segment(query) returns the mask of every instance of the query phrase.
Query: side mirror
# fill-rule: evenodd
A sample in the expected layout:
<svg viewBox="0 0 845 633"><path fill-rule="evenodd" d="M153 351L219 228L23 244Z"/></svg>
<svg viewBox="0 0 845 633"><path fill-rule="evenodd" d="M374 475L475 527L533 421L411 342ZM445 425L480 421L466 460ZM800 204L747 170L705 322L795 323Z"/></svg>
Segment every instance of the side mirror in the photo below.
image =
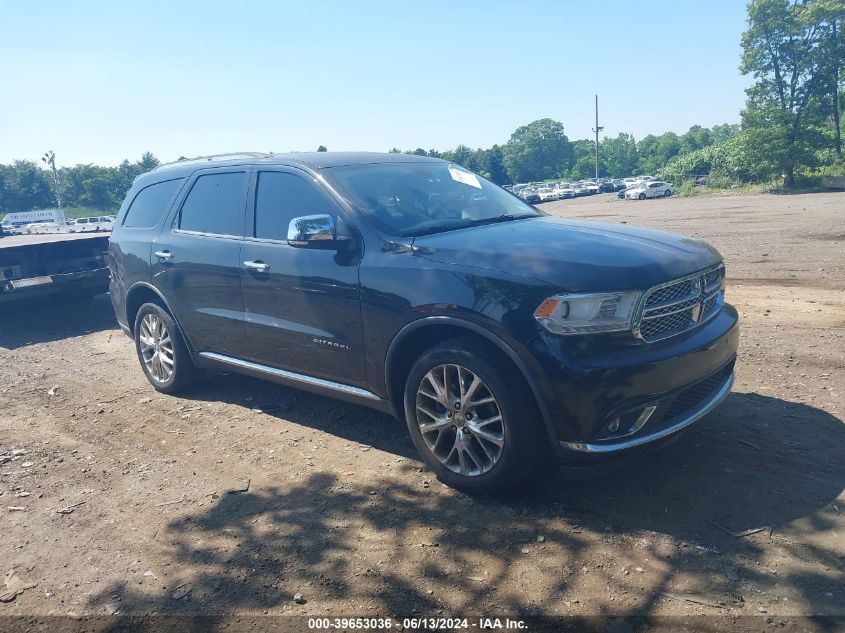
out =
<svg viewBox="0 0 845 633"><path fill-rule="evenodd" d="M297 217L291 220L288 231L288 244L293 247L324 249L337 249L340 241L337 239L335 223L331 216L321 214Z"/></svg>

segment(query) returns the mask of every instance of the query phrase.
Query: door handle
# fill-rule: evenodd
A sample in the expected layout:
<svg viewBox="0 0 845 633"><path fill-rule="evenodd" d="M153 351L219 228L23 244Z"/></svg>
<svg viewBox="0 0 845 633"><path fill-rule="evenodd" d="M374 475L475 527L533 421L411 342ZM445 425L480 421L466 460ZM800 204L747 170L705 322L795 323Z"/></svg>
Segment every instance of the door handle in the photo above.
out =
<svg viewBox="0 0 845 633"><path fill-rule="evenodd" d="M270 270L270 266L262 261L244 261L243 264L245 268L259 272L266 272Z"/></svg>
<svg viewBox="0 0 845 633"><path fill-rule="evenodd" d="M163 251L158 251L154 252L155 256L161 259L168 260L172 259L174 256L170 251L166 250L161 250Z"/></svg>

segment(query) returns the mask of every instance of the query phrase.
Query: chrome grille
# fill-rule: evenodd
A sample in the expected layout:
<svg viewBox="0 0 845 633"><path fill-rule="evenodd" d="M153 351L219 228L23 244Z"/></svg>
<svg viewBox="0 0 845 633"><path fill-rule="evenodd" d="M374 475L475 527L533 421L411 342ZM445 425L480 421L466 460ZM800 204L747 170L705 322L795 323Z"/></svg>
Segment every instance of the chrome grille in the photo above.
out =
<svg viewBox="0 0 845 633"><path fill-rule="evenodd" d="M715 316L723 305L723 292L724 266L707 271L653 288L646 293L638 328L641 338L648 342L659 340L687 331Z"/></svg>

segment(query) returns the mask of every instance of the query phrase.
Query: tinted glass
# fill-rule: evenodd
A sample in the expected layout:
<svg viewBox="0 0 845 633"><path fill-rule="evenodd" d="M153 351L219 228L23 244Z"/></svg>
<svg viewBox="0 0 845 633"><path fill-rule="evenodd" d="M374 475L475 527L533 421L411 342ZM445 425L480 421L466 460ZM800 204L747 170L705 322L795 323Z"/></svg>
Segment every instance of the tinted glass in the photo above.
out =
<svg viewBox="0 0 845 633"><path fill-rule="evenodd" d="M245 172L225 173L200 176L191 189L181 209L179 227L184 230L223 235L243 235L244 211L243 196L246 177Z"/></svg>
<svg viewBox="0 0 845 633"><path fill-rule="evenodd" d="M309 215L330 213L330 207L325 197L310 183L305 179L293 174L277 172L261 172L259 176L256 197L255 237L268 239L287 240L289 222L294 218Z"/></svg>
<svg viewBox="0 0 845 633"><path fill-rule="evenodd" d="M326 177L348 196L363 213L388 234L410 236L462 228L474 225L542 215L538 211L518 198L483 178L455 165L440 161L415 163L389 163L331 168L323 170Z"/></svg>
<svg viewBox="0 0 845 633"><path fill-rule="evenodd" d="M167 209L176 191L183 181L183 179L162 182L148 186L139 192L131 204L124 221L124 227L147 228L155 226Z"/></svg>

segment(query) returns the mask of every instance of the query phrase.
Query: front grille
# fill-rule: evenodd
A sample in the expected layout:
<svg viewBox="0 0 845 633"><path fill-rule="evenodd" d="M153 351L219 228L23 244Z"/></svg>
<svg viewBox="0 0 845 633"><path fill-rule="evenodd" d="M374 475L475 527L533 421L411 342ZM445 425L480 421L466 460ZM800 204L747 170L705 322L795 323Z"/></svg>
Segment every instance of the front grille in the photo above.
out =
<svg viewBox="0 0 845 633"><path fill-rule="evenodd" d="M723 294L724 266L706 271L697 275L659 286L647 292L639 325L640 336L647 342L663 339L687 331L708 320L721 309L723 302Z"/></svg>

